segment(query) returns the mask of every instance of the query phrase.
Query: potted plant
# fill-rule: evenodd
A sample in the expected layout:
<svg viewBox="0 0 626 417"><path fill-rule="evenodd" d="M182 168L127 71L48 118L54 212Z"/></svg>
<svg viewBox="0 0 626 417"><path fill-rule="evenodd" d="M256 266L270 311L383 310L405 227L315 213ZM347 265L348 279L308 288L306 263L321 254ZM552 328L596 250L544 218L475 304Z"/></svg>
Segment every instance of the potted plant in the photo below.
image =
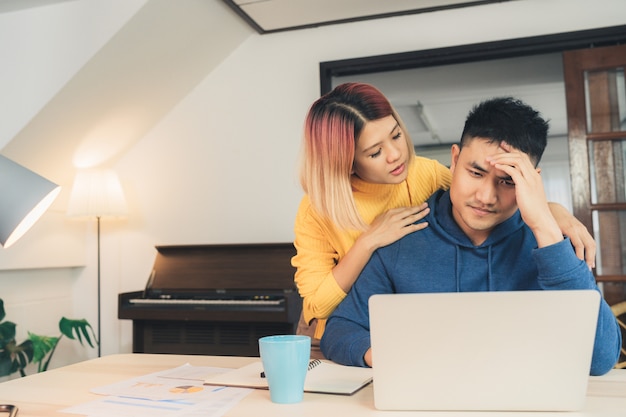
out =
<svg viewBox="0 0 626 417"><path fill-rule="evenodd" d="M60 340L65 336L73 340L78 340L83 347L85 342L92 348L99 343L90 324L85 319L75 320L62 317L59 323L59 329L61 333L58 337L43 336L28 332L28 339L18 344L15 338L16 334L16 324L9 321L4 321L5 315L4 302L0 298L0 377L19 372L21 376L25 376L25 368L31 363L38 363L38 372L43 372L47 370L51 359Z"/></svg>

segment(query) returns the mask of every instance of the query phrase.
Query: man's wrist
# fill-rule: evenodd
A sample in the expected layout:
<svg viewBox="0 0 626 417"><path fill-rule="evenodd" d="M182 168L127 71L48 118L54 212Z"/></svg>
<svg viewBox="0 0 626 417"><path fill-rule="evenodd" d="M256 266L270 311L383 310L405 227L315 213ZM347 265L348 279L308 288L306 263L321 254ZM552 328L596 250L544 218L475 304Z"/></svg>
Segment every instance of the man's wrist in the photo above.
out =
<svg viewBox="0 0 626 417"><path fill-rule="evenodd" d="M552 221L548 221L543 224L538 225L531 228L537 242L539 248L549 246L559 242L563 240L563 235L558 225L554 219L550 220Z"/></svg>

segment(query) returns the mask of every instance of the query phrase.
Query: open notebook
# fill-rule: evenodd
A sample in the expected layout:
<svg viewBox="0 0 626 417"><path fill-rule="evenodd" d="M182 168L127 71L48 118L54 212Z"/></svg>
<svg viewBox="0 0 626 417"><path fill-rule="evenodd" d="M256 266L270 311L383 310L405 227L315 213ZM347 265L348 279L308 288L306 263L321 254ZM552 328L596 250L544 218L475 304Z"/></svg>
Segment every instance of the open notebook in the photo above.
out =
<svg viewBox="0 0 626 417"><path fill-rule="evenodd" d="M304 388L305 392L334 394L351 395L372 381L372 369L339 365L332 362L316 359L310 361ZM263 368L261 360L225 373L212 376L203 382L207 385L214 385L264 389L268 389L267 379L262 377Z"/></svg>

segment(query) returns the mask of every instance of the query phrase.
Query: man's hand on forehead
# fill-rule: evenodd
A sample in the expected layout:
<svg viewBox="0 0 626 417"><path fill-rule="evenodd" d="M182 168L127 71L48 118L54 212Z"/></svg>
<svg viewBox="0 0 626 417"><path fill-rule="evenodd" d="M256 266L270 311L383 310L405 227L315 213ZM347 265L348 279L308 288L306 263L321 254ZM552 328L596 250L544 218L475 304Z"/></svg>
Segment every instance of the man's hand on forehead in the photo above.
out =
<svg viewBox="0 0 626 417"><path fill-rule="evenodd" d="M505 141L501 141L499 145L499 147L505 151L505 152L509 152L518 151L518 150L506 142Z"/></svg>

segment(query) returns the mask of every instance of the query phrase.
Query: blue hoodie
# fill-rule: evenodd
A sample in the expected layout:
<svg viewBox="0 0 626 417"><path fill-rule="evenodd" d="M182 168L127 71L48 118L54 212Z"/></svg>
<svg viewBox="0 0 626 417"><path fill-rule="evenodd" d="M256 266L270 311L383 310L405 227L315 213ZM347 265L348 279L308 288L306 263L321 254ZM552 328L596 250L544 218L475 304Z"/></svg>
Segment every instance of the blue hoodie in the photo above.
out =
<svg viewBox="0 0 626 417"><path fill-rule="evenodd" d="M431 211L425 219L430 225L426 229L412 233L390 245L379 249L374 253L345 299L329 318L321 343L321 350L328 359L341 364L366 367L363 356L370 346L368 300L372 294L539 290L598 289L593 275L584 261L577 258L568 239L538 250L535 237L523 221L519 211L495 228L483 244L476 247L459 227L452 216L449 191L438 191L428 201ZM619 326L609 306L602 300L599 316L590 375L600 375L609 371L617 361L621 345L621 336Z"/></svg>

